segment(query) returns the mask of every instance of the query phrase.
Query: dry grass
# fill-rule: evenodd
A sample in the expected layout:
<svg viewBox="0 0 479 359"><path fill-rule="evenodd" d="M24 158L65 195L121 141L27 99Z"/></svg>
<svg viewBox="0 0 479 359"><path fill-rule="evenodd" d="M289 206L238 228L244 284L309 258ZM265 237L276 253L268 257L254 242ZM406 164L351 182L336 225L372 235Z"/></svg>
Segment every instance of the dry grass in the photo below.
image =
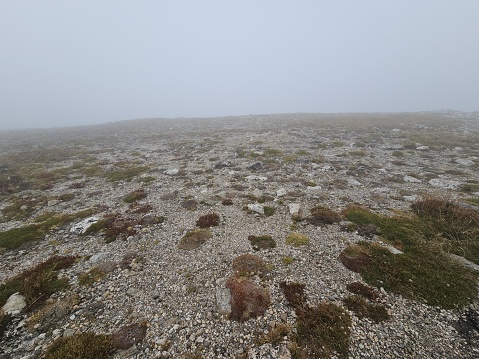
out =
<svg viewBox="0 0 479 359"><path fill-rule="evenodd" d="M195 249L199 247L207 241L207 239L212 238L212 233L206 229L202 229L198 228L200 229L195 229L186 233L180 240L178 244L178 249L186 250L190 250Z"/></svg>
<svg viewBox="0 0 479 359"><path fill-rule="evenodd" d="M372 320L377 323L383 321L387 320L390 318L389 314L384 306L379 304L372 304L368 303L365 299L360 296L356 295L351 295L343 300L344 305L349 309L355 313L358 318L362 318L366 317Z"/></svg>
<svg viewBox="0 0 479 359"><path fill-rule="evenodd" d="M99 335L89 332L68 337L66 338L62 337L54 341L48 348L44 357L46 359L105 359L110 358L110 353L112 352L111 337L108 335Z"/></svg>
<svg viewBox="0 0 479 359"><path fill-rule="evenodd" d="M291 245L295 247L299 247L300 246L309 244L309 238L306 236L302 234L295 232L291 232L286 238L286 243L287 245Z"/></svg>

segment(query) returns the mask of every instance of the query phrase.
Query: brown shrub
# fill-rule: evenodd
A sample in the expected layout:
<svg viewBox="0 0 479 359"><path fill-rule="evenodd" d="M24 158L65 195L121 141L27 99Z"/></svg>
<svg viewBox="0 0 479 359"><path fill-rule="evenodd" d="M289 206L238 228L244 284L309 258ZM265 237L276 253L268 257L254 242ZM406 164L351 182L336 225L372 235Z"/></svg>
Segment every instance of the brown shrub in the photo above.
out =
<svg viewBox="0 0 479 359"><path fill-rule="evenodd" d="M294 308L303 307L306 303L306 294L304 293L305 285L298 283L288 283L284 281L280 283L280 287L282 290L290 306Z"/></svg>
<svg viewBox="0 0 479 359"><path fill-rule="evenodd" d="M357 295L351 295L343 300L345 306L352 311L353 311L358 318L362 318L366 317L371 319L377 323L383 321L388 320L390 317L386 309L383 305L373 304L368 303L365 299Z"/></svg>
<svg viewBox="0 0 479 359"><path fill-rule="evenodd" d="M339 256L339 259L344 266L351 271L359 273L363 267L370 263L370 258L368 253L366 253L365 248L357 245L350 245L343 250Z"/></svg>
<svg viewBox="0 0 479 359"><path fill-rule="evenodd" d="M297 311L298 316L296 341L307 358L331 357L335 353L342 358L348 358L351 320L346 311L337 305L325 303L321 303L316 307L305 307Z"/></svg>
<svg viewBox="0 0 479 359"><path fill-rule="evenodd" d="M267 269L264 261L259 257L255 255L251 254L244 254L239 256L234 259L232 264L233 268L237 275L242 276L247 276L257 274L261 276L265 275L267 273Z"/></svg>
<svg viewBox="0 0 479 359"><path fill-rule="evenodd" d="M196 229L187 232L180 240L178 244L178 249L189 250L195 249L199 247L206 242L206 240L212 237L212 233L206 229Z"/></svg>
<svg viewBox="0 0 479 359"><path fill-rule="evenodd" d="M223 204L221 205L228 206L234 205L233 204L233 200L230 198L224 198L221 203Z"/></svg>
<svg viewBox="0 0 479 359"><path fill-rule="evenodd" d="M240 321L244 321L264 314L271 302L269 291L246 279L241 278L231 277L226 283L226 287L230 289L231 298L230 302L231 306L231 310L230 319Z"/></svg>
<svg viewBox="0 0 479 359"><path fill-rule="evenodd" d="M347 290L354 294L357 294L362 296L372 301L374 301L378 299L379 298L379 294L377 290L372 287L369 286L360 282L352 282L347 285Z"/></svg>
<svg viewBox="0 0 479 359"><path fill-rule="evenodd" d="M196 226L200 228L208 228L214 226L218 226L219 222L219 216L215 213L211 213L204 215L200 216L196 222Z"/></svg>
<svg viewBox="0 0 479 359"><path fill-rule="evenodd" d="M112 348L117 349L125 350L140 342L145 338L147 329L147 324L145 320L144 322L131 324L126 326L124 326L112 334L111 338Z"/></svg>
<svg viewBox="0 0 479 359"><path fill-rule="evenodd" d="M314 225L318 225L331 224L340 222L341 218L340 214L328 208L320 206L318 206L311 209L311 216L308 221Z"/></svg>

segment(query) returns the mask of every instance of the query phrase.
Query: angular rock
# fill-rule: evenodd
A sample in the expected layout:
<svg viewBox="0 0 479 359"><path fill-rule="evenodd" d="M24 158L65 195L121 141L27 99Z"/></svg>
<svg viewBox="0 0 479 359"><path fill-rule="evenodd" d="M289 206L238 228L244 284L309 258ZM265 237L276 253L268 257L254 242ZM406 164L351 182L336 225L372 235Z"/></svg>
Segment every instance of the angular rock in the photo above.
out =
<svg viewBox="0 0 479 359"><path fill-rule="evenodd" d="M248 203L247 208L252 211L260 214L264 214L264 206L260 204L249 204Z"/></svg>
<svg viewBox="0 0 479 359"><path fill-rule="evenodd" d="M166 170L163 172L164 174L172 176L177 174L179 173L179 169L177 168L172 168L174 169L170 169Z"/></svg>
<svg viewBox="0 0 479 359"><path fill-rule="evenodd" d="M296 203L289 203L288 206L290 215L292 216L296 216L301 214L301 208L300 204Z"/></svg>
<svg viewBox="0 0 479 359"><path fill-rule="evenodd" d="M26 305L25 297L21 295L18 292L13 294L8 298L6 303L5 304L2 308L3 312L7 314L14 315L15 315L19 314Z"/></svg>
<svg viewBox="0 0 479 359"><path fill-rule="evenodd" d="M231 303L230 305L231 297L230 290L226 286L227 278L221 278L216 281L216 297L218 312L222 315L229 316L231 312Z"/></svg>
<svg viewBox="0 0 479 359"><path fill-rule="evenodd" d="M79 234L84 234L88 229L91 225L99 221L100 220L99 218L95 216L91 216L91 217L86 218L79 222L73 225L70 229L70 233Z"/></svg>

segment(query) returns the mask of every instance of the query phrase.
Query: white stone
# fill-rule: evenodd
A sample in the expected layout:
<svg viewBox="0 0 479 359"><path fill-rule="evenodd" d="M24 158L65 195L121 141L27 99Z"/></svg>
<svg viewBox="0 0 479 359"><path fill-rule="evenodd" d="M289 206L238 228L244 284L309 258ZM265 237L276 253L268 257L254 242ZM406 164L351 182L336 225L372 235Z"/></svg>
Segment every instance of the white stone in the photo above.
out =
<svg viewBox="0 0 479 359"><path fill-rule="evenodd" d="M250 175L246 177L246 180L250 181L254 180L261 181L266 181L268 178L264 176Z"/></svg>
<svg viewBox="0 0 479 359"><path fill-rule="evenodd" d="M408 183L421 183L422 181L414 177L407 175L403 177L403 180Z"/></svg>
<svg viewBox="0 0 479 359"><path fill-rule="evenodd" d="M416 150L423 151L427 151L429 150L429 146L421 145L423 146L420 146L416 147Z"/></svg>
<svg viewBox="0 0 479 359"><path fill-rule="evenodd" d="M179 173L179 169L177 168L172 168L174 169L169 169L164 171L164 174L169 175L175 175Z"/></svg>
<svg viewBox="0 0 479 359"><path fill-rule="evenodd" d="M80 234L84 234L91 225L99 221L100 220L97 216L93 216L84 219L81 221L73 225L70 229L70 233Z"/></svg>
<svg viewBox="0 0 479 359"><path fill-rule="evenodd" d="M301 208L300 204L296 203L292 203L288 204L289 211L291 216L295 215L299 215L301 210Z"/></svg>
<svg viewBox="0 0 479 359"><path fill-rule="evenodd" d="M286 195L287 193L286 189L282 188L281 188L277 190L276 193L277 197L282 197Z"/></svg>
<svg viewBox="0 0 479 359"><path fill-rule="evenodd" d="M14 315L16 315L20 313L22 309L26 307L26 304L25 297L21 295L18 292L13 294L8 298L6 303L5 304L2 308L3 312L7 314Z"/></svg>
<svg viewBox="0 0 479 359"><path fill-rule="evenodd" d="M90 263L94 264L101 261L105 259L109 256L110 256L110 253L104 252L100 252L91 256L89 260Z"/></svg>
<svg viewBox="0 0 479 359"><path fill-rule="evenodd" d="M387 245L386 247L390 253L397 255L398 254L402 254L404 253L393 246L391 245Z"/></svg>
<svg viewBox="0 0 479 359"><path fill-rule="evenodd" d="M247 208L252 211L260 214L264 214L264 209L263 205L259 204L249 204L248 203Z"/></svg>

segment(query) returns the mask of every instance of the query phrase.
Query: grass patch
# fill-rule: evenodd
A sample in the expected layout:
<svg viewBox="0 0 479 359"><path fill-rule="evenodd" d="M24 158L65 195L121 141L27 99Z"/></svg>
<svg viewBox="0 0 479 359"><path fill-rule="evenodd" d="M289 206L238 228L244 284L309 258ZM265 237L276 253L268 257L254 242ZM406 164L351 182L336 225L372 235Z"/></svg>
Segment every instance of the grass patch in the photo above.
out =
<svg viewBox="0 0 479 359"><path fill-rule="evenodd" d="M106 273L99 268L98 267L94 267L87 271L88 272L81 273L78 275L79 283L82 286L90 286L94 283L101 280L102 279L106 276Z"/></svg>
<svg viewBox="0 0 479 359"><path fill-rule="evenodd" d="M340 259L346 267L360 273L368 284L401 294L406 297L423 301L429 304L448 309L464 306L477 297L477 284L478 274L449 258L446 252L454 252L474 262L478 262L478 240L477 211L460 206L456 203L447 199L435 197L420 197L412 207L415 215L397 215L393 217L380 216L360 207L350 207L345 212L345 217L358 225L374 225L378 235L402 250L404 254L396 255L379 245L368 242L361 242L347 247L340 255Z"/></svg>
<svg viewBox="0 0 479 359"><path fill-rule="evenodd" d="M305 292L304 294L305 285L303 284L292 282L294 283L288 283L284 281L280 283L280 287L284 294L286 299L291 307L295 308L299 308L305 306L307 298Z"/></svg>
<svg viewBox="0 0 479 359"><path fill-rule="evenodd" d="M112 350L112 343L111 336L101 334L101 335L90 332L87 332L68 337L57 338L48 348L45 355L44 359L104 359L111 358L110 354Z"/></svg>
<svg viewBox="0 0 479 359"><path fill-rule="evenodd" d="M276 211L277 210L273 207L269 206L263 206L264 211L264 215L268 217L274 215Z"/></svg>
<svg viewBox="0 0 479 359"><path fill-rule="evenodd" d="M129 193L128 195L124 197L123 201L130 204L138 201L144 198L146 198L147 195L143 189L139 189Z"/></svg>
<svg viewBox="0 0 479 359"><path fill-rule="evenodd" d="M290 265L296 260L293 257L289 256L283 256L281 260L284 265Z"/></svg>
<svg viewBox="0 0 479 359"><path fill-rule="evenodd" d="M340 222L341 218L340 214L328 208L321 206L317 206L311 209L311 216L308 220L309 223L316 225L332 224Z"/></svg>
<svg viewBox="0 0 479 359"><path fill-rule="evenodd" d="M0 233L0 248L5 248L9 250L17 248L21 246L25 243L40 240L44 238L44 234L37 225L31 225L23 227L15 228Z"/></svg>
<svg viewBox="0 0 479 359"><path fill-rule="evenodd" d="M252 248L256 251L263 249L267 249L274 248L276 247L276 243L272 237L272 236L268 235L264 235L258 236L251 235L247 237L250 242L251 242Z"/></svg>
<svg viewBox="0 0 479 359"><path fill-rule="evenodd" d="M27 305L27 311L30 311L39 306L45 301L54 293L68 287L68 282L66 278L58 279L58 271L72 266L78 257L72 256L53 256L47 260L19 274L0 285L0 307L4 305L9 297L14 293L18 292L25 297Z"/></svg>
<svg viewBox="0 0 479 359"><path fill-rule="evenodd" d="M306 236L302 234L295 232L291 232L286 238L286 243L287 245L291 245L295 247L299 247L300 246L309 244L309 238Z"/></svg>
<svg viewBox="0 0 479 359"><path fill-rule="evenodd" d="M149 170L149 167L145 166L130 166L132 167L127 167L123 169L111 171L104 173L104 177L109 181L112 182L125 181L129 182L135 177Z"/></svg>

